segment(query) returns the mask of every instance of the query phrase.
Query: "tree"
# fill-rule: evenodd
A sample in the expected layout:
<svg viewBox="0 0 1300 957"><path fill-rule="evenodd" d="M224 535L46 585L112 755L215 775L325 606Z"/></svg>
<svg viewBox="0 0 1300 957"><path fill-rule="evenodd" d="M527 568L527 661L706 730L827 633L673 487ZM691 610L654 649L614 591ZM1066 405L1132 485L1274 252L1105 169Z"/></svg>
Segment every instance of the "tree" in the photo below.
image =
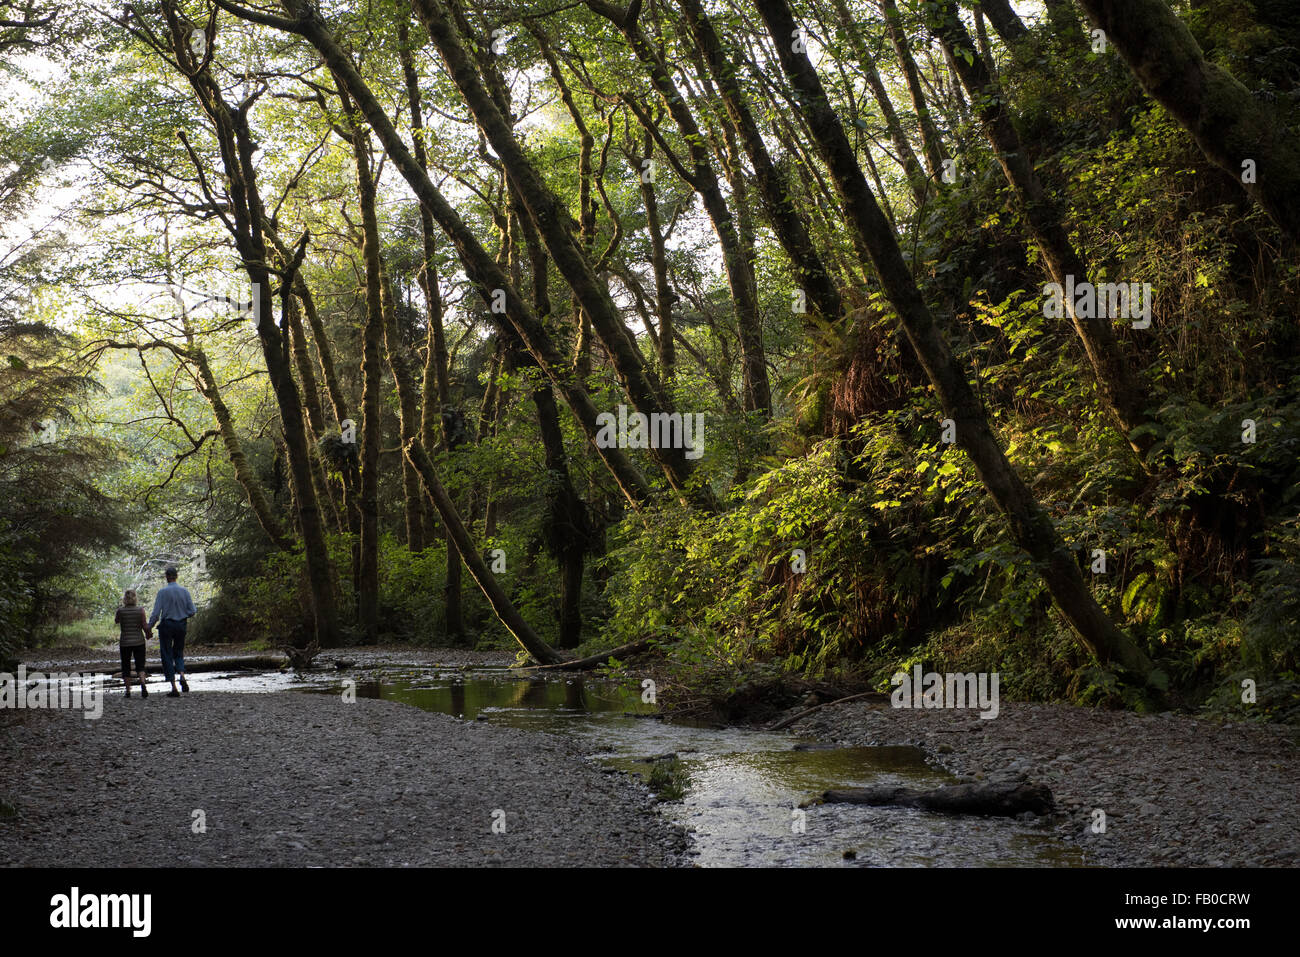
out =
<svg viewBox="0 0 1300 957"><path fill-rule="evenodd" d="M756 0L756 5L772 37L784 71L799 94L819 150L842 195L845 215L871 253L872 263L909 339L956 429L957 443L968 453L986 488L1007 517L1016 541L1035 562L1063 614L1070 621L1084 646L1103 661L1112 661L1144 679L1153 669L1148 657L1104 614L1084 583L1077 564L1046 513L1008 462L989 426L987 416L968 382L968 374L954 357L944 335L917 288L890 229L873 198L819 78L805 52L794 42L800 35L786 0Z"/></svg>
<svg viewBox="0 0 1300 957"><path fill-rule="evenodd" d="M1119 3L1114 0L1079 0L1092 22L1105 32L1107 42L1114 44L1146 92L1165 107L1191 134L1206 157L1244 187L1246 191L1294 242L1300 239L1300 151L1281 116L1267 102L1256 97L1221 67L1208 62L1188 29L1163 0L1135 0L1131 3Z"/></svg>
<svg viewBox="0 0 1300 957"><path fill-rule="evenodd" d="M250 285L249 301L279 410L304 548L313 604L311 640L321 647L334 646L338 639L338 623L325 532L313 480L301 398L289 361L286 328L283 334L274 321L273 275L262 223L267 218L258 185L254 143L247 121L254 96L234 108L224 100L222 90L210 73L211 45L215 32L215 17L201 33L206 39L202 46L191 42L197 28L184 19L173 2L161 6L167 32L163 41L141 22L136 35L143 37L187 79L211 125L219 147L228 190L220 200L205 181L204 190L208 204L229 232ZM292 265L280 273L281 306L286 309L295 272L305 250L305 237ZM205 165L182 130L180 136L200 177L204 176Z"/></svg>

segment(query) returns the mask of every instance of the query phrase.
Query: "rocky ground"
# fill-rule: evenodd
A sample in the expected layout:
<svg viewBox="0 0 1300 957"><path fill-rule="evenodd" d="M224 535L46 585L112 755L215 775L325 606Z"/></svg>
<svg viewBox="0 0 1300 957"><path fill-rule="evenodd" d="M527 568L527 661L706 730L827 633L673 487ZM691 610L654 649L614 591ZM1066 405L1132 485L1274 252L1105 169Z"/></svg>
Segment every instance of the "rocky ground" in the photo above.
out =
<svg viewBox="0 0 1300 957"><path fill-rule="evenodd" d="M362 698L349 705L332 695L200 693L169 700L156 673L150 699L124 699L115 683L101 720L87 720L77 711L0 711L0 864L307 865L676 866L683 861L686 838L654 812L644 789L623 776L604 773L564 738L428 713L396 703ZM1295 728L1004 701L995 720L980 719L978 710L894 710L883 697L826 706L794 724L790 734L840 745L917 745L935 765L972 780L1020 778L1048 784L1059 811L1038 823L1104 866L1300 866L1300 769ZM441 649L426 651L404 647L341 650L320 656L318 666L363 669L395 663L468 667L509 664L510 654ZM69 648L25 654L28 670L115 669L116 652ZM260 652L223 646L186 653L192 666ZM1099 810L1105 813L1105 832L1095 829Z"/></svg>
<svg viewBox="0 0 1300 957"><path fill-rule="evenodd" d="M115 686L99 720L87 720L79 710L0 711L0 791L18 815L0 814L0 862L6 865L383 866L673 866L682 860L684 836L654 813L646 791L624 776L604 774L561 738L450 718L387 701L360 698L350 704L333 695L196 693L171 700L157 681L149 698L125 698Z"/></svg>
<svg viewBox="0 0 1300 957"><path fill-rule="evenodd" d="M1113 866L1300 866L1300 767L1294 728L1243 723L1217 723L1174 714L1146 715L1051 704L1004 702L996 719L981 719L976 710L908 710L891 708L887 702L857 701L823 708L792 726L797 732L844 745L911 744L924 748L933 762L957 774L980 780L1023 777L1050 786L1060 811L1049 823L1062 838L1082 845L1097 864ZM1105 812L1105 833L1094 833L1095 810Z"/></svg>

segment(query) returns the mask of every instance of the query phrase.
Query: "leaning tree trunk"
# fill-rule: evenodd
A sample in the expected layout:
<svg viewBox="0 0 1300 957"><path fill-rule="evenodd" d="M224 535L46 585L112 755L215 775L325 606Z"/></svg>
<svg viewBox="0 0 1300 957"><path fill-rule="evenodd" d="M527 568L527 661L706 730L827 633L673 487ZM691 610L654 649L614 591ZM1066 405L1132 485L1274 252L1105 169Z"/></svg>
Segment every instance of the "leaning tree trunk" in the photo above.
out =
<svg viewBox="0 0 1300 957"><path fill-rule="evenodd" d="M292 551L295 543L272 511L262 486L249 463L231 413L221 393L218 382L204 351L196 345L194 332L188 316L182 310L181 323L187 346L186 351L171 345L165 347L192 362L197 372L201 393L211 407L236 480L242 489L259 525L277 548L286 551ZM172 280L170 256L168 251L167 278L170 284Z"/></svg>
<svg viewBox="0 0 1300 957"><path fill-rule="evenodd" d="M195 348L190 354L198 371L204 397L208 400L218 424L218 428L237 481L243 490L260 526L278 549L292 551L294 543L272 511L263 491L261 483L251 469L234 425L231 413L222 396L216 379L202 350Z"/></svg>
<svg viewBox="0 0 1300 957"><path fill-rule="evenodd" d="M539 637L514 606L496 578L487 567L446 490L441 483L426 450L418 438L414 421L399 423L405 457L420 476L431 500L462 559L500 621L534 660L542 664L557 663L564 659ZM383 313L385 339L388 344L388 355L398 393L399 417L415 416L418 400L410 358L397 329L392 311Z"/></svg>
<svg viewBox="0 0 1300 957"><path fill-rule="evenodd" d="M384 109L318 15L310 11L303 0L281 0L294 19L288 20L244 9L237 10L239 17L304 36L318 51L333 73L341 78L400 173L451 240L466 271L485 302L493 301L495 289L505 294L505 314L489 313L493 324L513 326L572 409L582 429L629 502L635 506L650 498L650 488L640 471L619 447L602 447L596 440L600 428L595 421L598 413L584 385L571 376L555 344L533 312L473 233L413 158ZM671 478L672 472L665 465L665 474Z"/></svg>
<svg viewBox="0 0 1300 957"><path fill-rule="evenodd" d="M422 477L427 491L444 524L450 532L463 561L501 622L533 659L542 664L556 664L564 659L543 641L526 622L514 606L477 551L471 538L445 489L440 482L429 458L422 445L417 440L406 447L406 454Z"/></svg>
<svg viewBox="0 0 1300 957"><path fill-rule="evenodd" d="M1011 6L1009 0L980 0L979 6L1001 39L1010 47L1027 36L1028 31L1023 22ZM885 0L892 5L893 0Z"/></svg>
<svg viewBox="0 0 1300 957"><path fill-rule="evenodd" d="M1079 0L1091 20L1117 48L1145 91L1171 113L1190 133L1207 158L1234 178L1292 240L1300 241L1300 153L1294 132L1270 104L1252 95L1248 89L1220 67L1207 61L1189 30L1163 0Z"/></svg>
<svg viewBox="0 0 1300 957"><path fill-rule="evenodd" d="M426 451L417 436L415 417L420 397L414 385L410 359L397 329L393 310L384 310L382 299L383 277L377 242L377 224L374 218L373 189L365 134L359 123L354 123L353 128L360 192L363 197L364 252L367 258L367 302L376 306L399 399L399 431L403 438L404 456L420 476L440 518L449 532L462 559L483 591L499 620L533 658L540 663L554 663L562 660L560 655L542 641L525 621L483 561L448 494L438 478ZM372 257L377 282L371 283Z"/></svg>
<svg viewBox="0 0 1300 957"><path fill-rule="evenodd" d="M920 79L918 71L896 3L892 0L881 0L880 4L890 40L903 72L914 112L916 116L923 149L931 177L939 177L946 156L941 137L935 124Z"/></svg>
<svg viewBox="0 0 1300 957"><path fill-rule="evenodd" d="M835 324L841 318L842 306L841 296L828 268L816 249L803 216L794 204L794 191L788 175L772 161L748 101L740 87L734 58L728 56L700 0L681 0L680 4L690 31L717 85L726 114L754 168L756 184L772 227L791 262L808 300L824 321Z"/></svg>
<svg viewBox="0 0 1300 957"><path fill-rule="evenodd" d="M1031 556L1057 604L1089 652L1145 678L1153 669L1145 653L1106 616L1085 584L1077 562L1050 519L1004 455L981 404L969 384L968 370L958 361L924 301L891 230L868 187L848 139L810 60L792 46L796 23L785 0L756 0L756 5L774 41L782 67L805 104L805 112L817 146L840 191L847 222L863 239L887 297L898 313L905 332L937 392L946 415L955 422L957 443L968 453L981 480L1007 518L1014 540Z"/></svg>
<svg viewBox="0 0 1300 957"><path fill-rule="evenodd" d="M644 415L673 411L660 385L653 378L628 333L603 281L595 273L572 230L570 214L527 157L478 74L445 8L436 0L412 0L443 59L454 82L518 194L523 197L528 213L546 244L553 261L590 316L594 330L608 353L632 408ZM684 449L649 449L676 492L704 496L702 489L688 489L688 480L696 462L686 458Z"/></svg>
<svg viewBox="0 0 1300 957"><path fill-rule="evenodd" d="M937 19L936 33L978 110L994 152L1017 199L1053 281L1065 289L1070 275L1076 283L1088 280L1088 266L1072 244L1064 224L1064 213L1043 188L1013 125L1002 92L996 88L984 62L961 21L955 5L949 0L935 4ZM1150 420L1145 410L1149 392L1133 373L1123 355L1108 316L1078 316L1073 300L1064 303L1091 365L1105 405L1139 458L1155 443L1149 431L1137 431Z"/></svg>
<svg viewBox="0 0 1300 957"><path fill-rule="evenodd" d="M854 15L849 9L845 0L832 0L837 20L847 39L870 90L879 107L891 140L897 151L902 166L918 205L924 204L928 187L926 174L918 158L864 41Z"/></svg>
<svg viewBox="0 0 1300 957"><path fill-rule="evenodd" d="M684 95L673 81L670 69L642 31L634 15L603 0L587 0L587 5L595 12L609 20L622 31L632 50L650 74L650 79L686 143L691 165L689 170L679 167L677 172L699 195L722 249L723 263L734 308L742 356L742 376L746 409L771 414L771 393L762 338L762 329L755 277L709 156L704 137Z"/></svg>

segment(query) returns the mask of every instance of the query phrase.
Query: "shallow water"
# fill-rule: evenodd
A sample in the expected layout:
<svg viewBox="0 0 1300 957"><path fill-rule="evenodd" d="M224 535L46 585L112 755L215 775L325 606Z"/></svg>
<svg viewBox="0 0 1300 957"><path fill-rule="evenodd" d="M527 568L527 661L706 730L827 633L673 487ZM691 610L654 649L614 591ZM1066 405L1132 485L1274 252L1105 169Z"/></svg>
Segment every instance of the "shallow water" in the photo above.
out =
<svg viewBox="0 0 1300 957"><path fill-rule="evenodd" d="M1083 852L1024 822L997 818L952 817L908 809L839 804L799 807L827 789L875 785L938 786L954 780L947 773L926 765L922 751L905 746L794 750L800 738L783 733L697 726L654 718L655 706L642 702L639 689L586 677L531 677L503 668L388 667L375 670L310 673L304 676L271 672L198 673L189 678L194 694L209 691L272 693L296 690L337 695L352 680L358 696L391 700L465 719L569 736L593 759L612 771L649 776L649 759L674 753L690 779L682 799L657 805L665 817L686 827L692 835L692 859L702 866L1084 866Z"/></svg>

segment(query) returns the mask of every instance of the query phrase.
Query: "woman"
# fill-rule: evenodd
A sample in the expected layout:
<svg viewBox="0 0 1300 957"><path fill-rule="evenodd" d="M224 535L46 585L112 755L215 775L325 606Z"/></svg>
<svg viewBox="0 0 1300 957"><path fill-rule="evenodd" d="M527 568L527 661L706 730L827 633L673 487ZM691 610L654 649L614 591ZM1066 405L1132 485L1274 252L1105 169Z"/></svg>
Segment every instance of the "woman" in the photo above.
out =
<svg viewBox="0 0 1300 957"><path fill-rule="evenodd" d="M128 589L124 594L123 605L116 610L115 621L120 627L119 643L123 678L127 698L131 696L130 683L132 658L134 658L142 697L149 696L145 681L146 638L152 637L145 609L137 604L136 591Z"/></svg>

